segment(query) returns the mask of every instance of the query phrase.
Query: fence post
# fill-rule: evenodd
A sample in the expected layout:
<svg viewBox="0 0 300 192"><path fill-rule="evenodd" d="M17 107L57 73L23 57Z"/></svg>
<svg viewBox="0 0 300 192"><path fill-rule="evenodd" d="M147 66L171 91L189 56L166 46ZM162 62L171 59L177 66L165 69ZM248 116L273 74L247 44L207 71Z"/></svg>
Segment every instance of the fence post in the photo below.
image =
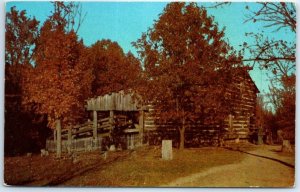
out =
<svg viewBox="0 0 300 192"><path fill-rule="evenodd" d="M96 146L97 140L97 130L98 126L97 128L98 123L97 116L97 112L95 109L93 112L93 136L94 146Z"/></svg>
<svg viewBox="0 0 300 192"><path fill-rule="evenodd" d="M72 150L71 148L72 138L72 127L69 127L68 132L68 146L67 147L69 155L70 154Z"/></svg>
<svg viewBox="0 0 300 192"><path fill-rule="evenodd" d="M140 140L142 146L143 144L143 140L144 126L144 112L145 111L141 110L139 112L139 125L140 131L139 129L140 135Z"/></svg>
<svg viewBox="0 0 300 192"><path fill-rule="evenodd" d="M57 138L57 144L56 148L57 152L57 157L60 158L61 156L62 145L61 134L61 120L59 119L57 119L56 122Z"/></svg>
<svg viewBox="0 0 300 192"><path fill-rule="evenodd" d="M110 115L109 113L110 116L109 121L111 125L111 131L113 129L114 117L114 111L112 110L110 110Z"/></svg>

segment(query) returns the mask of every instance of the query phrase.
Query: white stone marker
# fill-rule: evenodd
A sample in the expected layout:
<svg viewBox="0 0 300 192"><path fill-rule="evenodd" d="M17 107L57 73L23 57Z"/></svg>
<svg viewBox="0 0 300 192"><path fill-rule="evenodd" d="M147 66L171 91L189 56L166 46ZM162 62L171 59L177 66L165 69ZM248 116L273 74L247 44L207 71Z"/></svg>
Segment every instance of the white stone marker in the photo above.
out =
<svg viewBox="0 0 300 192"><path fill-rule="evenodd" d="M172 140L162 140L162 159L165 160L171 160L173 159L172 148Z"/></svg>

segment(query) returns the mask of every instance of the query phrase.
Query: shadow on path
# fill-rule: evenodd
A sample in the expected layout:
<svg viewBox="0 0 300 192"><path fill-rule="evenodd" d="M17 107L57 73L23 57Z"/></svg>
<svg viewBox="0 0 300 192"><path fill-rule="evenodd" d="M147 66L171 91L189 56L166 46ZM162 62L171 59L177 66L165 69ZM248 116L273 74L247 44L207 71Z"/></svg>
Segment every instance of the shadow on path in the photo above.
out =
<svg viewBox="0 0 300 192"><path fill-rule="evenodd" d="M291 168L295 168L295 165L293 165L284 161L280 160L276 158L266 156L262 155L260 155L253 153L245 151L239 149L235 149L231 147L224 147L225 149L233 151L236 151L250 155L262 158L271 160L277 162L281 163L282 164Z"/></svg>

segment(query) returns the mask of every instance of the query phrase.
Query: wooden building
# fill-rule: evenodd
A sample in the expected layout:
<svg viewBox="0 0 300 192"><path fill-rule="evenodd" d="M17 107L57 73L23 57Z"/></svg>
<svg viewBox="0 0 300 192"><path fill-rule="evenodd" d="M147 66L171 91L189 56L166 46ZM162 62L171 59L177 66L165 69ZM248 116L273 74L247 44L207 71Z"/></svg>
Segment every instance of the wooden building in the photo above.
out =
<svg viewBox="0 0 300 192"><path fill-rule="evenodd" d="M132 92L119 91L114 93L108 94L94 98L88 99L86 107L87 111L91 111L93 114L93 138L107 136L115 141L112 141L117 145L121 145L122 148L131 148L142 143L141 139L142 139L144 130L143 127L144 123L143 118L144 110L143 106L139 105L138 98L140 97ZM104 126L103 121L105 118L109 118L109 126Z"/></svg>
<svg viewBox="0 0 300 192"><path fill-rule="evenodd" d="M78 125L69 131L65 130L62 135L65 143L63 150L74 150L78 149L82 150L102 148L105 139L108 141L104 145L108 146L113 143L118 147L130 149L142 144L150 144L159 145L163 139L172 139L175 147L179 142L179 133L175 125L170 122L166 122L162 123L158 121L159 117L154 105L141 106L141 99L138 95L131 92L120 91L115 93L108 94L87 100L86 109L90 114L92 120L88 120L85 124ZM197 121L189 124L185 132L185 146L215 145L219 145L221 141L233 141L237 139L244 140L248 140L257 130L255 126L256 110L256 102L258 90L255 84L251 78L248 69L239 73L226 91L225 95L233 100L233 110L221 123L205 124ZM48 141L48 146L52 146L55 142Z"/></svg>
<svg viewBox="0 0 300 192"><path fill-rule="evenodd" d="M185 137L185 146L193 146L193 147L205 145L220 145L220 142L248 141L253 135L257 134L258 130L255 126L256 116L256 102L259 91L249 74L250 68L245 68L239 71L233 79L234 79L225 92L225 96L230 98L232 105L232 112L221 122L206 124L200 121L190 122L190 124L186 126ZM179 133L173 123L160 123L155 107L148 105L149 110L145 112L144 130L145 140L152 144L160 144L162 139L171 139L175 141L174 145L179 144Z"/></svg>
<svg viewBox="0 0 300 192"><path fill-rule="evenodd" d="M86 109L90 116L86 123L74 126L72 129L62 129L62 152L73 151L86 151L98 149L105 149L113 143L118 147L125 149L133 148L141 143L141 139L143 136L143 112L142 107L138 105L138 98L131 92L120 91L115 93L106 94L98 97L87 100ZM55 151L56 147L55 136L53 139L47 140L46 147L49 151Z"/></svg>

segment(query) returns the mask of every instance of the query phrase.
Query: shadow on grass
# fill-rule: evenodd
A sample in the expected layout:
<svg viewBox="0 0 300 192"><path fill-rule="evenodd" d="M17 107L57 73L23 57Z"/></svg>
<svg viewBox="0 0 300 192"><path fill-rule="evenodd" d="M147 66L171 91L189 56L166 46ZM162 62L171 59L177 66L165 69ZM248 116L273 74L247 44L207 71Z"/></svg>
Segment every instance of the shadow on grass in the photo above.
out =
<svg viewBox="0 0 300 192"><path fill-rule="evenodd" d="M270 151L278 153L282 152L281 149L270 149Z"/></svg>
<svg viewBox="0 0 300 192"><path fill-rule="evenodd" d="M240 148L235 149L235 148L226 147L224 148L232 151L236 151L246 154L262 158L271 160L282 164L289 167L294 168L295 168L295 165L293 165L284 161L274 158L266 156L260 155L245 151L238 149Z"/></svg>

